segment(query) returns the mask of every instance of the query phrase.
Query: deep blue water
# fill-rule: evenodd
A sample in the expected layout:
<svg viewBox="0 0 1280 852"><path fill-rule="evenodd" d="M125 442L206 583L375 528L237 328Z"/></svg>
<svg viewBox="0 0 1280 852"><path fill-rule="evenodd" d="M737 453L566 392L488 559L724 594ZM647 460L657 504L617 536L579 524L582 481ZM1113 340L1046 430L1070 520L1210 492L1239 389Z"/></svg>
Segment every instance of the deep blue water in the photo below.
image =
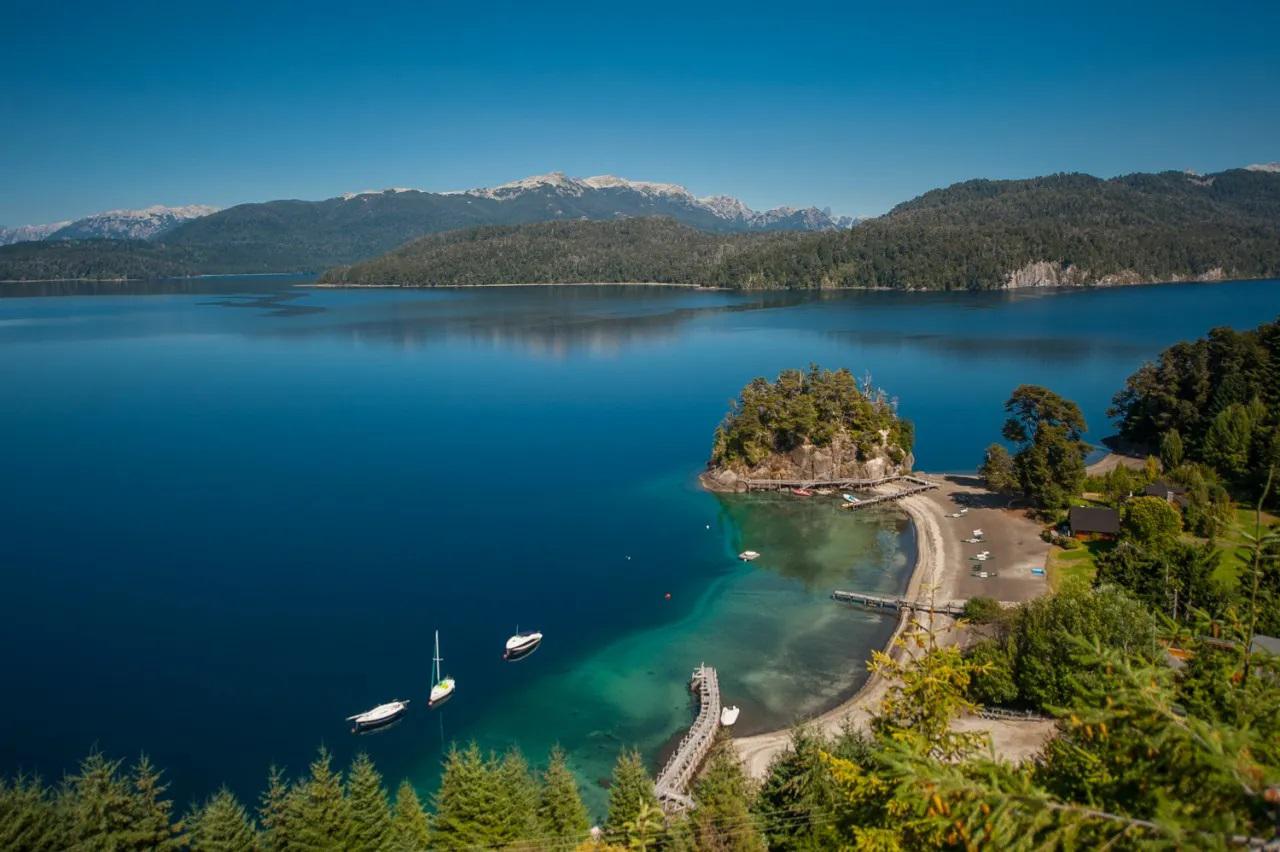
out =
<svg viewBox="0 0 1280 852"><path fill-rule="evenodd" d="M167 771L181 803L227 784L253 799L273 761L299 772L322 741L344 762L364 747L392 780L406 775L430 792L444 741L475 738L496 749L519 742L537 763L553 741L564 743L584 780L602 776L620 745L638 744L651 759L688 718L681 677L701 659L721 666L727 697L744 707L743 726L762 730L834 702L860 678L862 650L884 640L885 622L828 605L832 585L897 589L913 546L910 530L894 512L852 515L764 500L719 500L693 483L728 401L749 378L812 362L870 373L917 423L917 466L930 471L973 469L1001 426L1003 401L1017 383L1043 383L1080 402L1097 438L1108 433L1104 409L1127 375L1166 345L1222 324L1245 328L1280 315L1280 281L1171 285L1044 294L742 294L647 288L531 288L437 291L299 291L283 279L190 281L126 295L111 286L10 289L0 301L0 565L4 700L0 705L0 767L57 776L95 745L117 757L145 751ZM413 700L411 717L390 732L353 741L341 719L394 696ZM425 711L431 636L437 627L460 694L440 712ZM549 638L534 656L514 666L500 662L501 642L517 625L542 628ZM732 554L763 540L767 558L745 567Z"/></svg>

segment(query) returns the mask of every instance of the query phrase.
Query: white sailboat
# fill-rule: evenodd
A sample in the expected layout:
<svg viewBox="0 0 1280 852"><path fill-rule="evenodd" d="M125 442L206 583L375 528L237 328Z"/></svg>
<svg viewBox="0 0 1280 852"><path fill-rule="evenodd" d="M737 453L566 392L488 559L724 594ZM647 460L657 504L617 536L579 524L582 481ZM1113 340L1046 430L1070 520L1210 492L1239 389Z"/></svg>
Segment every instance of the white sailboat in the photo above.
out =
<svg viewBox="0 0 1280 852"><path fill-rule="evenodd" d="M408 701L398 699L380 705L366 712L347 717L347 721L352 722L352 733L358 733L370 732L389 726L403 717L407 709Z"/></svg>
<svg viewBox="0 0 1280 852"><path fill-rule="evenodd" d="M439 705L452 696L456 688L456 681L450 676L442 676L442 661L439 648L439 636L438 629L435 633L435 654L433 660L433 685L430 691L428 707L433 708Z"/></svg>

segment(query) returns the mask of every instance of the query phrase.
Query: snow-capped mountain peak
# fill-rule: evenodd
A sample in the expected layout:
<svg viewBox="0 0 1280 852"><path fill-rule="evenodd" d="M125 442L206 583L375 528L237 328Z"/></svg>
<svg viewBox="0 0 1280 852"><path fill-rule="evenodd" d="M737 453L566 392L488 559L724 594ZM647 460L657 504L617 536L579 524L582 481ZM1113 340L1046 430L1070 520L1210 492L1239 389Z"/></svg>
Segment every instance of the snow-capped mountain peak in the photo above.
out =
<svg viewBox="0 0 1280 852"><path fill-rule="evenodd" d="M1271 162L1269 163L1263 163L1253 164L1246 166L1246 170L1259 172L1276 173L1280 173L1280 162Z"/></svg>
<svg viewBox="0 0 1280 852"><path fill-rule="evenodd" d="M71 224L70 220L59 222L35 225L26 225L9 228L0 227L0 246L21 242L36 241L44 240L52 234Z"/></svg>
<svg viewBox="0 0 1280 852"><path fill-rule="evenodd" d="M219 208L207 205L189 205L173 207L161 205L154 205L141 209L120 209L107 211L76 220L50 234L46 239L90 239L101 238L124 239L151 239L164 233L185 222L217 212Z"/></svg>
<svg viewBox="0 0 1280 852"><path fill-rule="evenodd" d="M594 193L613 193L612 199L634 192L636 215L660 215L667 209L710 215L728 227L748 229L771 228L797 228L818 230L850 226L854 221L848 217L831 217L829 209L781 207L758 213L737 198L724 195L697 197L683 186L676 184L633 180L609 174L582 178L571 177L559 170L545 174L532 176L492 187L472 189L457 193L505 202L520 198L532 193L553 193L563 199L579 199L584 203Z"/></svg>

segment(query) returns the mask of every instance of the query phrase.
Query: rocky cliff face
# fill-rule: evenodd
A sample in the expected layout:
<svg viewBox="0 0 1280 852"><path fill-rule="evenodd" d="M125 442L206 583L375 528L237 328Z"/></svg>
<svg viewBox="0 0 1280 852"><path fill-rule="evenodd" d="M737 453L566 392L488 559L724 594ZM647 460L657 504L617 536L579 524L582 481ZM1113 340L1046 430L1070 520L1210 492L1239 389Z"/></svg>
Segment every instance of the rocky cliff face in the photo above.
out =
<svg viewBox="0 0 1280 852"><path fill-rule="evenodd" d="M757 479L805 480L873 479L910 472L914 460L912 455L889 443L889 433L885 431L880 434L880 442L871 446L859 446L847 436L839 436L828 446L816 446L807 442L786 453L775 453L760 464L750 467L743 465L717 467L711 465L700 477L700 483L709 490L723 492L746 491L745 480Z"/></svg>
<svg viewBox="0 0 1280 852"><path fill-rule="evenodd" d="M1133 270L1124 270L1098 277L1074 265L1066 265L1050 261L1036 261L1006 274L1005 287L1011 289L1047 287L1113 286L1186 281L1222 281L1227 277L1223 267L1216 267L1201 274L1160 276L1156 277L1145 276Z"/></svg>

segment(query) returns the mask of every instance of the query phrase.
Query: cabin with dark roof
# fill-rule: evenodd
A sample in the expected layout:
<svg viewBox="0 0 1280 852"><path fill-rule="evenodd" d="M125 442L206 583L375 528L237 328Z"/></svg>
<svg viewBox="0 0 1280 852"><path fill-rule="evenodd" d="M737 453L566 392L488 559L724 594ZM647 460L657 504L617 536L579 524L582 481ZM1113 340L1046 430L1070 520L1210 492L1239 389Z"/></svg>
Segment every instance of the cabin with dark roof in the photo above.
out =
<svg viewBox="0 0 1280 852"><path fill-rule="evenodd" d="M1183 486L1165 481L1157 480L1144 488L1143 496L1155 496L1165 500L1169 505L1174 505L1181 509L1186 507L1188 503L1187 492Z"/></svg>
<svg viewBox="0 0 1280 852"><path fill-rule="evenodd" d="M1119 535L1120 527L1120 515L1115 509L1094 507L1070 507L1068 525L1072 536L1082 539L1087 538L1113 538Z"/></svg>

